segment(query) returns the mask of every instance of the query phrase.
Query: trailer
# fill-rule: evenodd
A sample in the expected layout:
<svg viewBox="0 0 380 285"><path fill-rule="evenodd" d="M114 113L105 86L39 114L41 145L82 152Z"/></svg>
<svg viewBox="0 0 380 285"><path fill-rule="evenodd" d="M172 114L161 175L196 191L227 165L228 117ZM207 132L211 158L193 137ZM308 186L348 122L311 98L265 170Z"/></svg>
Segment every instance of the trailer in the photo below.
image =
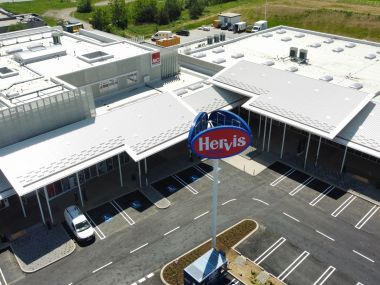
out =
<svg viewBox="0 0 380 285"><path fill-rule="evenodd" d="M221 13L220 15L219 13L218 19L220 20L221 24L222 25L227 24L232 25L241 21L241 15L236 13Z"/></svg>
<svg viewBox="0 0 380 285"><path fill-rule="evenodd" d="M239 23L235 23L233 26L233 29L234 33L238 33L243 32L245 31L247 26L246 23L247 22L237 22Z"/></svg>

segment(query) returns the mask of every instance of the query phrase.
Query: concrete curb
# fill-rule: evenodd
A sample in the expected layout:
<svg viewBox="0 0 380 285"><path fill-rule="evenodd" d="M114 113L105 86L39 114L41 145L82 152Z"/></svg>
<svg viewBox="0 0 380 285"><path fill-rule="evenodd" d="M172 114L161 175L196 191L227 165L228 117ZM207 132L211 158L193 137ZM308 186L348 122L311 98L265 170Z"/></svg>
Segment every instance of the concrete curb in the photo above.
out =
<svg viewBox="0 0 380 285"><path fill-rule="evenodd" d="M247 238L255 232L259 227L259 223L252 219L243 219L238 222L219 233L217 236L218 237L222 234L244 221L252 221L256 223L256 228L249 233L240 241L231 248L236 251L234 248L234 247L238 245ZM193 248L180 256L164 265L160 272L160 278L162 282L166 285L170 285L170 284L166 282L163 276L163 273L166 267L177 259L178 259L186 255L192 251L198 248L211 241L211 238Z"/></svg>

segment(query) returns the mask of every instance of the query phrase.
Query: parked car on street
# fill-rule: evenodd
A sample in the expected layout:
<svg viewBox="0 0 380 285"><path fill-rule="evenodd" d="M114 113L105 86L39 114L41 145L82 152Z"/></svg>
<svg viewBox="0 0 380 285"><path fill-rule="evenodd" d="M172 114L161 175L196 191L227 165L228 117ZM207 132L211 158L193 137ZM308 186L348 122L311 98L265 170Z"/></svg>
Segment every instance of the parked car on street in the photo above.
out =
<svg viewBox="0 0 380 285"><path fill-rule="evenodd" d="M250 25L246 27L246 32L249 33L253 33L253 25Z"/></svg>
<svg viewBox="0 0 380 285"><path fill-rule="evenodd" d="M225 23L221 25L221 30L228 30L228 29L231 25L231 23Z"/></svg>
<svg viewBox="0 0 380 285"><path fill-rule="evenodd" d="M198 30L209 31L211 30L210 27L206 26L202 26L198 28Z"/></svg>
<svg viewBox="0 0 380 285"><path fill-rule="evenodd" d="M190 35L190 31L189 30L181 29L183 30L178 30L176 33L176 35L184 36L188 36Z"/></svg>
<svg viewBox="0 0 380 285"><path fill-rule="evenodd" d="M79 241L86 241L93 240L95 237L95 232L93 228L85 216L81 211L78 206L74 205L67 207L64 211L64 216L66 223L77 239Z"/></svg>

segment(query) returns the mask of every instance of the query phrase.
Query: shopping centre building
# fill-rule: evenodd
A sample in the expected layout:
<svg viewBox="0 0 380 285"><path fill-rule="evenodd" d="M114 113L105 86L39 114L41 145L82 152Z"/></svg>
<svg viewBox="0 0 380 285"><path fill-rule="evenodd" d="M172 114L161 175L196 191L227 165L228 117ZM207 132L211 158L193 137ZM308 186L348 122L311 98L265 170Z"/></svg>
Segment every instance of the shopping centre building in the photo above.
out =
<svg viewBox="0 0 380 285"><path fill-rule="evenodd" d="M27 219L33 203L41 212L39 220L55 222L63 216L52 203L56 205L69 193L75 193L79 205L85 206L86 202L83 191L91 181L107 173L113 173L121 188L139 189L147 186L181 159L188 162L188 152L185 141L194 117L201 111L209 112L220 109L233 110L247 120L253 131L255 153L268 151L290 164L351 187L376 188L380 182L376 174L379 169L380 145L378 96L380 91L380 44L287 27L279 27L221 42L189 44L178 49L157 49L102 32L81 30L78 34L68 34L56 28L43 27L0 35L0 183L1 215L8 215L9 209L18 209L17 219Z"/></svg>

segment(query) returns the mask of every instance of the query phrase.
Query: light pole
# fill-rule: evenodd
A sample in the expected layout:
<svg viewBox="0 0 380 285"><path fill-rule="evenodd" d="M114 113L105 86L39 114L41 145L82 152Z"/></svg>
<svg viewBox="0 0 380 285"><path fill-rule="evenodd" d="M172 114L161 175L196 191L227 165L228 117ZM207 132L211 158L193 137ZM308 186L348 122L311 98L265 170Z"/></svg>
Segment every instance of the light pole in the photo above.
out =
<svg viewBox="0 0 380 285"><path fill-rule="evenodd" d="M265 4L264 9L265 16L264 17L266 21L267 19L267 0L265 0Z"/></svg>

